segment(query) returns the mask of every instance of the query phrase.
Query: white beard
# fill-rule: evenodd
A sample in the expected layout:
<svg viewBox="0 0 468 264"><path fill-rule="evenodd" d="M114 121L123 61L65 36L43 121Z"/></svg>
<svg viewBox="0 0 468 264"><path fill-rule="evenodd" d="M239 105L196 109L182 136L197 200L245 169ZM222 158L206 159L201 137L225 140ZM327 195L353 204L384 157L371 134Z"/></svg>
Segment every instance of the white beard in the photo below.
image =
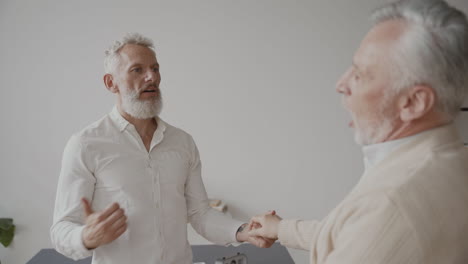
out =
<svg viewBox="0 0 468 264"><path fill-rule="evenodd" d="M394 124L394 119L387 117L383 117L379 122L366 122L368 123L362 126L356 122L354 122L355 127L355 131L354 138L356 143L360 145L369 145L379 143L384 141L388 136L392 132Z"/></svg>
<svg viewBox="0 0 468 264"><path fill-rule="evenodd" d="M125 90L125 92L121 92L122 104L122 110L134 118L139 119L148 119L158 117L163 107L162 98L161 93L158 87L157 92L157 96L144 100L139 99L140 92L133 90Z"/></svg>
<svg viewBox="0 0 468 264"><path fill-rule="evenodd" d="M381 106L373 120L363 120L359 124L353 113L354 127L355 131L354 138L357 144L362 145L369 145L384 142L393 130L397 117L389 111L391 109L390 102Z"/></svg>

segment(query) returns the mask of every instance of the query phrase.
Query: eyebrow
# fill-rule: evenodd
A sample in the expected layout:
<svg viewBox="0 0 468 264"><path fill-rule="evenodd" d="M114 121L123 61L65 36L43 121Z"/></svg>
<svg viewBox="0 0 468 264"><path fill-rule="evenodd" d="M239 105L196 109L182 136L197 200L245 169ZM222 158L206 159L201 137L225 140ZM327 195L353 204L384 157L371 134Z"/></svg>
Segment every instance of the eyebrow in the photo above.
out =
<svg viewBox="0 0 468 264"><path fill-rule="evenodd" d="M135 63L129 66L131 67L127 68L130 69L137 66L141 66L143 64L139 63ZM157 63L154 64L150 66L153 67L158 67L159 69L159 64Z"/></svg>

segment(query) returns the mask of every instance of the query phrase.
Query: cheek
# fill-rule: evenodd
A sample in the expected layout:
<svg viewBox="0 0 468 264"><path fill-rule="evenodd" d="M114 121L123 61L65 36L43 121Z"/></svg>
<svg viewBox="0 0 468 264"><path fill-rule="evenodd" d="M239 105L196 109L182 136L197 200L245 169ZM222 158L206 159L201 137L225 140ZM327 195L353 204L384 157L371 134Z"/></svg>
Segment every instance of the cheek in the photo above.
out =
<svg viewBox="0 0 468 264"><path fill-rule="evenodd" d="M380 92L371 90L364 86L360 87L359 86L359 90L355 90L352 94L348 99L348 104L351 111L360 116L368 116L378 112L379 106L382 102L382 93Z"/></svg>

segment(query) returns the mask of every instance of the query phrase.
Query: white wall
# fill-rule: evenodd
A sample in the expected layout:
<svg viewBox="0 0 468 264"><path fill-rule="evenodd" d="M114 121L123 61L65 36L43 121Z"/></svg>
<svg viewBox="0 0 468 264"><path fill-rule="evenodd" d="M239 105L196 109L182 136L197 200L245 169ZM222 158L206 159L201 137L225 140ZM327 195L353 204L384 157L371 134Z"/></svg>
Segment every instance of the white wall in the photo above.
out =
<svg viewBox="0 0 468 264"><path fill-rule="evenodd" d="M335 82L351 61L352 54L370 25L367 18L370 11L386 1L382 0L251 1L247 0L159 1L74 1L0 0L0 119L2 126L0 140L0 217L13 217L17 226L17 234L10 248L0 247L0 258L3 264L26 263L39 249L51 247L49 234L62 151L71 134L107 113L113 105L113 95L106 91L101 81L103 51L112 41L128 31L138 31L156 40L165 104L163 119L190 132L195 138L202 155L204 180L210 196L222 199L229 204L231 213L237 218L245 220L252 215L274 208L285 218L322 218L342 199L359 178L362 169L360 149L355 145L347 125L349 118L340 105L340 100L334 89ZM307 263L308 252L291 250L297 263ZM452 0L453 4L468 12L467 0ZM189 240L194 243L203 243L203 239L192 233Z"/></svg>

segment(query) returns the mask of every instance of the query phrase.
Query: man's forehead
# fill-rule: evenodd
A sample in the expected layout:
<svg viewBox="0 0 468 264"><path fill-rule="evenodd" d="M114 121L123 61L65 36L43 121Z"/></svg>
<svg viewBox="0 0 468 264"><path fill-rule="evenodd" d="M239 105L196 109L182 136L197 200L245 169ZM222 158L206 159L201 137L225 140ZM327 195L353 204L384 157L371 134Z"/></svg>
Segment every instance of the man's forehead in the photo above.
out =
<svg viewBox="0 0 468 264"><path fill-rule="evenodd" d="M148 64L146 63L153 64L157 64L157 61L155 52L149 48L140 45L132 44L126 44L119 52L120 58L122 63L129 63L133 64L135 63Z"/></svg>
<svg viewBox="0 0 468 264"><path fill-rule="evenodd" d="M364 38L355 54L353 58L353 64L363 71L371 70L368 67L385 66L388 62L395 48L404 31L404 28L402 23L398 21L388 21L374 26Z"/></svg>

